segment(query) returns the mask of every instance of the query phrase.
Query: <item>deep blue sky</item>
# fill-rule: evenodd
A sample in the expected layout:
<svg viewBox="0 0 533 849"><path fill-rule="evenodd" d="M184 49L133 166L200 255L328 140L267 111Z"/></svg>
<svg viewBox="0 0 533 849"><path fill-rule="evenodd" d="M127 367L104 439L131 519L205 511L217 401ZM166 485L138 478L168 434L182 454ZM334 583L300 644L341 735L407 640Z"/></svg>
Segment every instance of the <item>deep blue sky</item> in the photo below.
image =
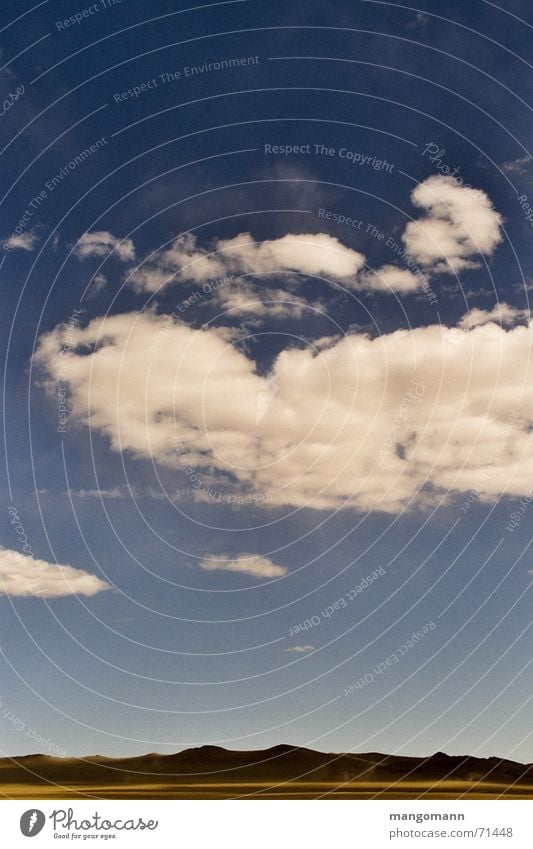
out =
<svg viewBox="0 0 533 849"><path fill-rule="evenodd" d="M199 285L186 279L152 298L124 283L126 265L111 256L80 258L71 250L85 232L104 231L133 242L138 260L189 230L203 247L248 231L257 243L291 234L327 234L364 255L372 268L400 262L366 229L370 225L398 240L417 211L410 199L413 189L445 166L488 197L501 217L501 241L473 268L431 278L439 299L361 289L349 294L315 276L300 282L281 272L269 285L322 305L324 314L269 320L243 349L264 376L295 334L309 341L344 333L388 334L401 328L455 326L469 310L491 310L499 303L528 310L532 263L531 229L519 197L533 204L533 171L529 162L532 12L526 0L408 3L336 0L215 3L196 10L181 2L123 0L66 27L56 24L91 6L50 0L37 4L6 2L0 36L2 99L25 87L0 120L2 134L0 239L6 244L27 209L26 245L3 253L1 335L5 374L5 477L0 543L7 550L22 551L8 508L15 506L35 558L84 570L115 587L95 595L39 599L10 593L2 596L0 745L7 754L171 751L208 742L236 748L262 748L284 741L326 750L381 751L421 755L436 751L503 756L530 762L531 563L528 510L512 533L504 528L528 489L497 492L461 511L469 488L452 492L441 505L422 502L394 511L212 503L192 499L183 470L112 448L106 432L71 419L65 433L57 433L57 402L43 386L43 374L30 364L38 339L80 310L82 326L99 317L149 309L167 315ZM244 553L263 555L287 572L280 581L197 568L203 557ZM380 566L386 572L347 606L295 638L290 628L319 614ZM431 621L437 626L372 682L345 696L345 688L391 657L410 636ZM208 322L242 331L241 318L217 318L221 305L209 297L182 320L196 329ZM237 57L259 57L254 64L188 76L183 69ZM104 144L51 190L45 185L88 146L104 137ZM389 171L353 164L338 153L343 147L392 164ZM320 208L364 221L360 229L323 220ZM309 146L310 152L266 155L264 144ZM137 96L117 97L154 79L158 82ZM423 153L430 144L441 151L438 162ZM315 144L336 150L335 155L315 154ZM85 289L99 272L107 283ZM180 78L162 83L160 75L178 73ZM37 210L30 201L45 191ZM169 502L163 491L182 495Z"/></svg>

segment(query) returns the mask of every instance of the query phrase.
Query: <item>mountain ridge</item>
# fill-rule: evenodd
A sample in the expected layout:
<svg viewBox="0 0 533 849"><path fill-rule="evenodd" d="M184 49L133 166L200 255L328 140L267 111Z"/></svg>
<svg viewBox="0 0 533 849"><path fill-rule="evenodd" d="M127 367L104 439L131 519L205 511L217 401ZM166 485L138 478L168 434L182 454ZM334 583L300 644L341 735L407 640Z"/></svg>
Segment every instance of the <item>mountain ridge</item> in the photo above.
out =
<svg viewBox="0 0 533 849"><path fill-rule="evenodd" d="M65 781L74 770L77 782L91 782L105 777L108 781L112 771L114 781L124 783L140 775L161 779L183 778L190 782L197 780L215 780L223 774L226 781L249 781L306 780L313 781L410 780L441 781L447 779L470 781L489 780L502 783L533 781L533 763L524 764L494 755L487 758L468 755L450 755L439 751L426 757L395 755L376 752L323 752L304 747L280 744L261 750L234 750L210 744L166 754L155 752L136 756L114 757L96 754L84 757L55 757L40 753L0 758L0 780L4 783L23 783L31 777L32 783Z"/></svg>

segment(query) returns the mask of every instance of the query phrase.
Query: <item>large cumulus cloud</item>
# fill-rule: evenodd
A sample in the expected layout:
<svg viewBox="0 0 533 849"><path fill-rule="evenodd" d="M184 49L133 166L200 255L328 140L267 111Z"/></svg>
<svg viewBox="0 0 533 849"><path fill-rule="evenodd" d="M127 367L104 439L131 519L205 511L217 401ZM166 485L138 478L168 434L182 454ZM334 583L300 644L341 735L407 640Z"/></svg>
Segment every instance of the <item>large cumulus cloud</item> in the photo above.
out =
<svg viewBox="0 0 533 849"><path fill-rule="evenodd" d="M123 451L176 469L177 478L186 464L200 473L230 478L236 488L269 493L268 503L321 508L350 507L398 512L411 503L431 503L445 492L467 492L476 487L481 499L492 500L503 494L518 495L529 489L533 473L530 427L533 421L532 364L533 324L502 328L491 320L472 328L444 328L439 325L397 331L375 338L356 332L339 339L321 340L320 348L289 348L280 353L267 376L259 375L254 362L233 344L235 331L218 328L196 330L151 312L136 312L92 320L86 328L57 328L41 338L35 359L52 387L58 379L69 387L71 418L106 435L114 451ZM63 346L66 333L71 335L67 357Z"/></svg>

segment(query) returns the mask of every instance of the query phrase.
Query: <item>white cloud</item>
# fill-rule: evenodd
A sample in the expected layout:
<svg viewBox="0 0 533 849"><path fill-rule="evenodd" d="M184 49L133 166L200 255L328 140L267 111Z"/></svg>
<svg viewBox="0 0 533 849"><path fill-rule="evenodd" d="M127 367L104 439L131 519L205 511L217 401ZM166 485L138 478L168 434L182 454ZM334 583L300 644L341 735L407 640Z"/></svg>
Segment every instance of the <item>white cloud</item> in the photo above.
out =
<svg viewBox="0 0 533 849"><path fill-rule="evenodd" d="M295 653L306 653L315 650L315 646L310 644L303 645L297 645L290 648L285 649L285 651Z"/></svg>
<svg viewBox="0 0 533 849"><path fill-rule="evenodd" d="M364 257L359 252L347 247L334 237L324 234L288 234L278 239L256 242L248 232L226 240L216 240L212 251L198 247L196 237L189 234L177 238L169 248L159 251L130 273L129 280L139 290L154 292L166 285L187 280L199 283L230 274L263 274L269 272L298 272L309 275L316 275L341 281L347 285L354 284L357 273L364 265Z"/></svg>
<svg viewBox="0 0 533 849"><path fill-rule="evenodd" d="M169 247L154 252L137 267L129 272L128 281L139 291L155 292L168 285L186 280L201 282L224 276L226 272L225 257L216 255L216 248L211 256L208 251L197 247L197 241L195 235L185 234L176 238Z"/></svg>
<svg viewBox="0 0 533 849"><path fill-rule="evenodd" d="M23 250L28 252L32 252L38 239L38 237L32 229L19 234L12 234L5 244L7 245L9 250Z"/></svg>
<svg viewBox="0 0 533 849"><path fill-rule="evenodd" d="M288 293L281 289L265 288L255 289L250 285L243 282L241 285L237 284L229 285L219 288L216 293L217 303L221 309L230 313L230 317L243 317L250 316L261 319L269 318L278 319L290 318L295 319L301 319L304 314L310 315L314 312L324 312L324 306L319 302L310 303L298 295Z"/></svg>
<svg viewBox="0 0 533 849"><path fill-rule="evenodd" d="M120 239L114 236L109 231L97 231L89 233L85 233L78 241L74 249L74 254L81 260L91 257L102 257L106 256L112 252L115 257L124 262L129 262L135 260L135 252L134 245L131 239Z"/></svg>
<svg viewBox="0 0 533 849"><path fill-rule="evenodd" d="M504 302L500 302L490 310L485 310L478 308L474 308L461 317L458 326L463 329L469 329L492 322L509 326L522 322L526 322L530 320L530 311L525 309L521 309L511 306Z"/></svg>
<svg viewBox="0 0 533 849"><path fill-rule="evenodd" d="M221 286L218 296L221 300L232 301L235 309L244 302L249 290L241 277L276 273L293 282L295 273L324 278L354 290L363 289L409 293L426 288L432 275L478 267L480 255L491 255L501 240L502 218L494 209L487 195L481 190L462 185L451 176L433 175L417 186L410 195L413 204L425 211L422 218L408 223L402 237L405 247L404 260L410 260L413 268L386 264L374 271L365 270L365 258L363 254L343 244L337 238L324 233L289 234L273 240L257 241L248 233L242 233L232 238L214 240L211 251L198 245L196 236L189 234L179 236L167 247L151 253L138 267L130 269L128 280L138 291L158 292L163 287L188 281L200 284L217 279L233 279L233 286L224 293ZM242 297L235 291L238 284L243 286Z"/></svg>
<svg viewBox="0 0 533 849"><path fill-rule="evenodd" d="M361 278L362 287L374 290L391 291L395 291L401 293L409 293L418 290L428 281L424 274L415 274L407 269L402 269L392 265L385 265L375 271L365 273Z"/></svg>
<svg viewBox="0 0 533 849"><path fill-rule="evenodd" d="M531 157L528 155L511 161L507 161L502 164L502 169L505 173L516 174L522 176L527 174L532 161Z"/></svg>
<svg viewBox="0 0 533 849"><path fill-rule="evenodd" d="M29 597L50 598L77 595L92 596L104 590L110 589L109 585L95 576L71 566L55 564L27 556L17 551L0 548L0 594L21 597Z"/></svg>
<svg viewBox="0 0 533 849"><path fill-rule="evenodd" d="M454 178L437 175L429 178L415 188L411 194L412 203L426 211L426 216L407 225L403 237L408 254L432 272L454 273L477 265L473 258L483 254L490 255L501 241L501 230L502 218L494 209L488 197L482 190L460 185Z"/></svg>
<svg viewBox="0 0 533 849"><path fill-rule="evenodd" d="M120 499L128 497L129 495L133 496L134 492L133 488L127 486L123 487L117 486L111 489L87 489L71 490L69 494L76 498L85 499L89 498L110 499Z"/></svg>
<svg viewBox="0 0 533 849"><path fill-rule="evenodd" d="M407 28L410 29L425 28L428 24L430 20L430 16L422 12L418 12L416 15L415 20L407 24Z"/></svg>
<svg viewBox="0 0 533 849"><path fill-rule="evenodd" d="M221 570L246 574L258 579L280 577L287 574L287 568L275 564L268 558L257 555L245 554L244 553L234 557L224 554L210 556L201 561L200 567L207 571L217 571Z"/></svg>
<svg viewBox="0 0 533 849"><path fill-rule="evenodd" d="M247 233L229 240L220 240L218 244L221 250L229 253L231 263L235 262L239 268L248 273L266 272L276 270L296 271L311 275L322 275L341 280L352 280L364 263L364 257L358 252L345 246L336 238L326 234L288 234L276 240L269 240L258 243Z"/></svg>
<svg viewBox="0 0 533 849"><path fill-rule="evenodd" d="M202 480L235 481L236 491L262 493L267 504L334 508L342 506L399 512L412 500L427 505L446 492L465 493L476 487L482 500L494 500L503 494L520 495L529 489L533 475L532 435L528 425L533 422L533 324L505 329L492 322L470 329L435 326L395 331L373 339L358 330L341 339L321 340L320 350L288 348L277 357L268 376L258 375L254 362L232 344L233 335L224 328L197 330L147 311L95 319L85 328L58 328L40 338L36 359L52 383L60 379L70 388L71 418L94 428L109 439L113 450L151 459L176 470L176 486L191 486L191 478L184 479L185 464ZM72 337L70 357L60 356L67 332Z"/></svg>
<svg viewBox="0 0 533 849"><path fill-rule="evenodd" d="M425 211L423 217L407 224L402 238L405 245L404 260L411 260L412 268L387 264L373 271L365 270L365 256L326 233L287 234L277 239L256 241L250 233L242 233L232 238L214 240L210 250L199 245L195 234L179 235L169 246L149 254L142 263L129 271L128 282L139 291L155 293L167 286L189 282L200 284L222 279L232 281L232 286L225 291L220 286L217 296L222 303L230 301L236 314L242 306L249 292L249 282L243 282L243 276L257 277L267 274L283 275L288 282L295 282L295 274L319 277L341 284L347 288L397 292L404 294L426 288L432 275L477 267L481 253L490 256L501 240L501 217L494 209L487 195L481 190L462 185L452 177L433 175L417 186L410 195L413 204ZM267 313L266 306L257 303L257 309ZM243 286L241 295L237 290L238 285Z"/></svg>
<svg viewBox="0 0 533 849"><path fill-rule="evenodd" d="M90 293L91 297L96 294L106 287L107 283L107 279L104 274L98 273L91 282Z"/></svg>

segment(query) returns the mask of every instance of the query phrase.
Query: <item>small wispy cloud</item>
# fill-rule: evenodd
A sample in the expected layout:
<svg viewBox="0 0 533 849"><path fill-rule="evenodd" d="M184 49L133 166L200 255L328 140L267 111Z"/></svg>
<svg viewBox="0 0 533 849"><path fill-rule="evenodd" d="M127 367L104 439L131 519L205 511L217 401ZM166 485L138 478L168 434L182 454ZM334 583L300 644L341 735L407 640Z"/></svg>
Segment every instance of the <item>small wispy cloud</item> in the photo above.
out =
<svg viewBox="0 0 533 849"><path fill-rule="evenodd" d="M135 260L135 252L134 245L131 239L121 239L106 231L94 231L96 232L86 233L80 237L74 248L74 253L77 258L81 260L91 257L104 257L112 253L115 257L124 262Z"/></svg>
<svg viewBox="0 0 533 849"><path fill-rule="evenodd" d="M407 24L407 28L410 29L425 28L428 24L430 20L430 16L422 12L418 12L416 15L415 20Z"/></svg>
<svg viewBox="0 0 533 849"><path fill-rule="evenodd" d="M104 274L98 273L93 279L91 283L90 294L91 296L96 294L107 286L107 279Z"/></svg>
<svg viewBox="0 0 533 849"><path fill-rule="evenodd" d="M532 160L529 155L524 155L526 156L517 159L504 162L501 167L504 172L510 174L525 175L528 171Z"/></svg>
<svg viewBox="0 0 533 849"><path fill-rule="evenodd" d="M81 499L96 498L107 499L120 499L128 497L129 495L134 496L134 490L132 487L124 486L118 486L111 489L87 489L71 490L69 495Z"/></svg>
<svg viewBox="0 0 533 849"><path fill-rule="evenodd" d="M4 243L8 248L10 250L23 250L29 252L33 251L36 243L38 242L38 237L32 229L19 234L12 234L8 240Z"/></svg>
<svg viewBox="0 0 533 849"><path fill-rule="evenodd" d="M310 644L306 644L302 645L297 645L290 648L285 649L285 651L295 653L306 653L315 650L315 646Z"/></svg>
<svg viewBox="0 0 533 849"><path fill-rule="evenodd" d="M256 578L268 578L281 577L287 574L287 569L272 562L269 558L250 554L243 553L233 557L227 554L211 555L203 559L199 566L206 571L227 571L240 573L249 575Z"/></svg>
<svg viewBox="0 0 533 849"><path fill-rule="evenodd" d="M518 323L526 323L531 319L530 310L516 308L504 302L500 302L494 306L491 310L486 310L478 308L474 308L460 318L457 326L463 330L468 330L492 322L498 323L503 326L512 326Z"/></svg>

